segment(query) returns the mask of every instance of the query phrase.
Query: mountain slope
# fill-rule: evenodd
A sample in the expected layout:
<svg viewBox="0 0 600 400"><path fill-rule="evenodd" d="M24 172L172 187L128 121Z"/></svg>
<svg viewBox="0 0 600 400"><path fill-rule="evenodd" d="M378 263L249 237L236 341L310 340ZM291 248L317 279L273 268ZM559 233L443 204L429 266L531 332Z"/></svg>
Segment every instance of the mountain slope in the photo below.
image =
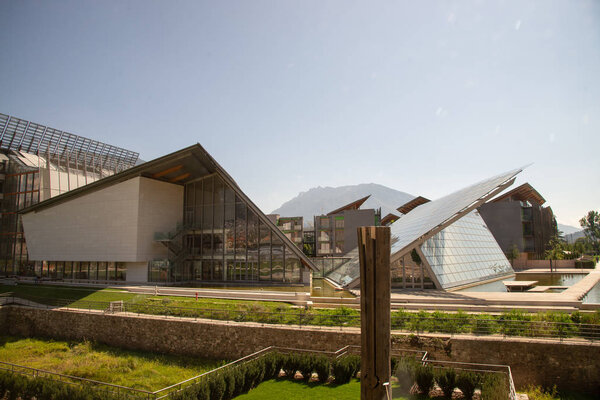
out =
<svg viewBox="0 0 600 400"><path fill-rule="evenodd" d="M363 205L361 209L377 208L381 207L382 211L382 217L391 212L398 213L394 210L416 196L410 194L392 189L378 184L371 183L336 187L319 187L310 189L306 192L302 192L294 198L286 202L281 207L271 212L283 216L303 216L306 223L312 223L314 215L321 215L366 196L370 194L371 196Z"/></svg>
<svg viewBox="0 0 600 400"><path fill-rule="evenodd" d="M580 227L576 227L568 225L566 225L558 223L557 226L559 231L562 231L564 235L582 231L582 228Z"/></svg>

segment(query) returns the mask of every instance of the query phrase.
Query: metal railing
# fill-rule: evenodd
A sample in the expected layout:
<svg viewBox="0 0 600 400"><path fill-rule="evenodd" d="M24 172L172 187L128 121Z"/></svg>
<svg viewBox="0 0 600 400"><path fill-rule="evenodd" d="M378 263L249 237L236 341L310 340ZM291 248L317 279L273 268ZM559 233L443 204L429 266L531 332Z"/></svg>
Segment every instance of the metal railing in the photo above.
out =
<svg viewBox="0 0 600 400"><path fill-rule="evenodd" d="M503 338L512 337L521 337L566 340L591 341L600 340L600 324L594 324L512 319L505 315L479 317L475 314L466 314L457 317L403 312L392 312L391 327L393 331L419 334L428 333L444 334L449 336L464 334L482 336L492 335ZM268 311L257 309L238 310L195 307L179 307L166 304L140 304L132 302L123 302L122 312L140 315L152 315L173 318L201 319L232 322L252 322L260 324L273 324L294 325L300 327L309 326L316 329L341 329L349 327L360 328L360 315L352 314L331 314L327 311L319 310ZM6 294L0 297L0 304L15 304L33 307L50 309L57 308L110 312L110 301L101 301L73 300L31 296L26 299L16 296Z"/></svg>

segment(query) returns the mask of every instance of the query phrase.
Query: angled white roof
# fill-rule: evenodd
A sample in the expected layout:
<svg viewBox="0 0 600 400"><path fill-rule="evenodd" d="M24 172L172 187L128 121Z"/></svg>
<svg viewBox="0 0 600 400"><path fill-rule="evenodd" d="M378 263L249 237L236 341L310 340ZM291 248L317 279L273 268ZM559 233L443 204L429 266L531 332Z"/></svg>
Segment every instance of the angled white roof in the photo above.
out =
<svg viewBox="0 0 600 400"><path fill-rule="evenodd" d="M513 183L516 175L524 169L519 168L498 175L462 189L439 199L420 205L393 223L391 227L391 234L396 240L391 249L392 260L408 252L450 224L468 213Z"/></svg>

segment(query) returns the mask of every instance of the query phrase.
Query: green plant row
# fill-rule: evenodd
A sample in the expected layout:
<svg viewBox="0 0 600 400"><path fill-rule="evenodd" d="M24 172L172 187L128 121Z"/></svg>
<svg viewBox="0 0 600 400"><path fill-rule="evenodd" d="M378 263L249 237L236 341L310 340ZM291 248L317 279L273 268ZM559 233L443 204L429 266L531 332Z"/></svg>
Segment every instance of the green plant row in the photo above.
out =
<svg viewBox="0 0 600 400"><path fill-rule="evenodd" d="M216 372L207 375L196 383L174 394L170 398L177 400L229 400L249 391L264 381L279 377L282 369L287 379L295 379L297 373L299 372L304 380L309 381L316 373L319 383L327 383L332 374L337 384L347 383L357 374L360 367L360 356L345 356L333 362L327 357L323 355L303 354L284 354L277 352L273 352L249 362L224 368Z"/></svg>
<svg viewBox="0 0 600 400"><path fill-rule="evenodd" d="M41 377L30 377L13 373L9 371L0 371L0 398L8 400L18 400L16 399L28 400L34 398L38 400L100 400L105 399L110 400L118 398L116 394L105 390L99 387L95 387L85 384L70 384L65 382L61 382Z"/></svg>
<svg viewBox="0 0 600 400"><path fill-rule="evenodd" d="M393 371L399 382L406 389L410 388L414 383L422 396L427 397L436 384L442 391L445 399L452 399L456 387L462 392L465 399L472 400L476 389L480 389L481 393L481 398L488 400L505 400L509 398L509 385L506 375L499 373L478 373L464 370L458 371L452 368L435 368L430 364L425 365L413 359L404 358L396 361L393 365Z"/></svg>

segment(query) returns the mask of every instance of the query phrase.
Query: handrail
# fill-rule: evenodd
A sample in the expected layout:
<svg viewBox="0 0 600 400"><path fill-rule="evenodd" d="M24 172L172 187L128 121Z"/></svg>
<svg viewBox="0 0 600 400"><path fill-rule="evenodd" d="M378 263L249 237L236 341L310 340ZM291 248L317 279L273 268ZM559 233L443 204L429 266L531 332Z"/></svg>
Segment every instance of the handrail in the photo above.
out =
<svg viewBox="0 0 600 400"><path fill-rule="evenodd" d="M31 374L24 374L38 377L40 373L57 377L69 379L80 383L93 384L93 385L116 388L118 393L119 390L129 391L148 396L153 394L153 392L141 389L137 389L125 386L104 382L70 375L62 374L42 369L35 368L7 362L0 361L0 370L10 371L13 373L18 373L23 375L23 373L14 370L17 368L34 372ZM58 381L69 383L71 382L66 382L61 379ZM5 368L2 366L10 366L10 368Z"/></svg>

